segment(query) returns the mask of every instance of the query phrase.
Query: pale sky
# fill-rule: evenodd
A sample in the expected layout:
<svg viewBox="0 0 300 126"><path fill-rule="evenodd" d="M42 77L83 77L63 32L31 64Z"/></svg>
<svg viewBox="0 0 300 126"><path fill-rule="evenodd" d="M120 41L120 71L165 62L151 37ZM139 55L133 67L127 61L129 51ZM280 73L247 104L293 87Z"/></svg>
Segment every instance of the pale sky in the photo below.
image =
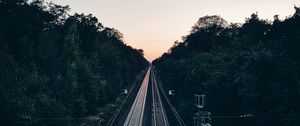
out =
<svg viewBox="0 0 300 126"><path fill-rule="evenodd" d="M47 2L52 1L57 4L62 5L69 5L71 9L71 14L75 12L79 13L92 14L97 17L102 24L107 27L113 27L120 31L124 36L125 43L135 48L142 49L144 50L145 56L149 61L151 61L160 56L170 48L176 40L181 40L181 36L187 35L191 29L191 28L200 17L208 15L219 15L229 22L240 23L244 22L246 17L248 17L253 13L257 12L260 18L272 20L275 14L279 14L280 18L283 19L287 16L294 14L294 5L300 5L300 0L44 0Z"/></svg>

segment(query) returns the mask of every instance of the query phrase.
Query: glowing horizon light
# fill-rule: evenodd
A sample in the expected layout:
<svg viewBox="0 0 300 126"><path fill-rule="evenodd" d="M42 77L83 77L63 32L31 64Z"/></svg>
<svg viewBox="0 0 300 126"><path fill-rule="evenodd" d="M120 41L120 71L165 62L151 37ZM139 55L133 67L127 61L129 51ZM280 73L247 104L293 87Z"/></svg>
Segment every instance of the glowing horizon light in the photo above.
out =
<svg viewBox="0 0 300 126"><path fill-rule="evenodd" d="M294 14L294 5L300 5L300 2L296 0L263 0L265 1L257 0L210 0L190 0L186 1L180 0L123 0L121 1L113 0L45 0L46 3L51 1L57 4L64 5L69 5L71 9L71 13L78 12L76 13L94 14L104 26L112 27L120 31L124 36L125 43L135 48L144 50L145 57L150 61L151 61L159 57L171 47L176 40L181 40L181 37L187 35L199 18L208 15L219 15L229 22L239 23L243 23L246 17L250 17L251 14L258 12L259 17L263 19L273 20L273 16L278 14L282 20L287 16Z"/></svg>

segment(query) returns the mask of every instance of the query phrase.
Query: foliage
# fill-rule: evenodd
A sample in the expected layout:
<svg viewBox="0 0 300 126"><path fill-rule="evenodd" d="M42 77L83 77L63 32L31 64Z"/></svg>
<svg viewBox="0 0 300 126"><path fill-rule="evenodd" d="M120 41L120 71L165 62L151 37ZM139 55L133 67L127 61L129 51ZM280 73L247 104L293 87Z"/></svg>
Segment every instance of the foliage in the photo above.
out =
<svg viewBox="0 0 300 126"><path fill-rule="evenodd" d="M195 109L191 109L193 102L193 93L202 93L206 94L207 102L205 110L212 112L213 117L221 116L238 117L241 115L250 114L255 115L254 120L247 124L227 123L221 125L279 125L289 125L295 126L299 124L300 110L300 104L299 100L300 92L300 61L299 57L300 53L300 23L299 8L296 7L296 13L292 16L282 21L275 14L273 22L259 19L258 14L252 14L250 18L246 19L245 23L241 25L237 24L225 25L226 21L217 16L207 16L199 19L189 35L185 36L181 43L177 41L169 51L153 62L156 67L165 89L175 89L177 93L172 99L175 105L188 125L192 125Z"/></svg>
<svg viewBox="0 0 300 126"><path fill-rule="evenodd" d="M62 6L51 3L47 5L40 0L35 0L29 3L25 0L0 0L0 13L1 15L0 26L0 115L1 125L19 126L22 125L73 125L65 121L35 120L37 118L82 118L90 116L97 116L109 104L114 104L120 92L121 88L129 87L133 81L134 77L148 65L148 61L143 57L142 50L135 49L123 43L121 33L114 29L105 27L92 15L76 14L68 16L67 11L69 10L68 6ZM31 119L26 119L23 117L31 117Z"/></svg>

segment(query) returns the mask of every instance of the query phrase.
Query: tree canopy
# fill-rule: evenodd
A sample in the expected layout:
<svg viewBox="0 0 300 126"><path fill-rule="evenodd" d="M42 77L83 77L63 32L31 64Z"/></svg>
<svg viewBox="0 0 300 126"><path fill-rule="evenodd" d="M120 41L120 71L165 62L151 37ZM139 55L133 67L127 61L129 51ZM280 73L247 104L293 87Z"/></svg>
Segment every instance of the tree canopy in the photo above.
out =
<svg viewBox="0 0 300 126"><path fill-rule="evenodd" d="M299 8L295 7L295 14L281 21L276 14L273 21L260 19L257 13L246 19L244 24L228 24L225 20L218 16L207 16L200 18L187 36L184 36L182 41L177 41L173 47L159 58L153 61L165 89L176 89L176 94L171 99L188 125L192 125L193 119L196 109L193 109L193 94L199 92L206 94L206 105L205 110L212 112L213 118L213 125L227 125L234 126L246 125L267 126L265 125L280 126L285 125L294 126L299 125L300 109L300 103L298 99L300 95L300 58L300 21ZM239 117L250 113L253 117L249 120Z"/></svg>
<svg viewBox="0 0 300 126"><path fill-rule="evenodd" d="M34 120L34 118L83 118L91 116L97 116L101 111L105 113L104 117L107 121L112 112L111 104L115 104L118 98L122 88L130 87L135 78L135 76L148 66L148 61L143 57L142 50L135 49L125 44L122 39L122 34L114 28L105 27L92 15L79 14L69 15L68 13L69 7L57 5L52 3L45 3L41 0L34 0L30 2L26 0L0 0L0 13L1 15L0 26L0 115L1 125L17 126L26 125L48 126L61 125L73 125L79 121L49 120Z"/></svg>

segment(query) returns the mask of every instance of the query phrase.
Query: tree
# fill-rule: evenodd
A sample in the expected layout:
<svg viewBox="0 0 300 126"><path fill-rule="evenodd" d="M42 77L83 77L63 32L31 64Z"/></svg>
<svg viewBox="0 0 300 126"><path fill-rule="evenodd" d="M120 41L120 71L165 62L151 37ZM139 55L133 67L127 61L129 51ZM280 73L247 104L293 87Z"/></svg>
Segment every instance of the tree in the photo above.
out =
<svg viewBox="0 0 300 126"><path fill-rule="evenodd" d="M141 50L135 49L125 44L122 39L122 34L115 29L105 27L99 22L97 18L91 15L78 14L70 15L67 13L70 7L57 5L52 3L46 4L41 0L36 0L28 2L25 0L0 0L0 9L1 16L6 17L0 20L0 74L4 74L0 78L0 119L3 125L17 126L28 125L46 126L59 125L80 125L85 122L76 120L74 121L57 120L53 121L40 119L36 120L36 118L84 118L92 116L98 116L98 113L104 112L106 120L111 116L112 110L107 108L108 104L115 104L120 96L119 95L120 88L131 87L136 75L148 66L148 62L143 56ZM31 117L31 119L24 118Z"/></svg>
<svg viewBox="0 0 300 126"><path fill-rule="evenodd" d="M188 125L192 125L192 118L196 110L191 108L193 102L192 98L194 93L200 90L207 95L206 110L211 112L216 116L238 116L251 113L254 117L246 119L237 118L215 119L212 125L242 125L246 126L255 125L272 125L276 126L287 125L291 125L295 126L299 124L300 104L296 99L300 96L299 73L299 32L299 22L300 20L298 14L299 10L296 6L294 16L281 21L276 14L272 25L269 21L260 19L257 14L252 14L250 18L247 18L245 23L240 26L235 24L224 27L225 25L220 17L212 16L206 16L200 19L192 29L192 32L183 38L182 42L177 42L171 47L169 51L153 61L155 67L165 89L175 89L177 92L172 101Z"/></svg>

